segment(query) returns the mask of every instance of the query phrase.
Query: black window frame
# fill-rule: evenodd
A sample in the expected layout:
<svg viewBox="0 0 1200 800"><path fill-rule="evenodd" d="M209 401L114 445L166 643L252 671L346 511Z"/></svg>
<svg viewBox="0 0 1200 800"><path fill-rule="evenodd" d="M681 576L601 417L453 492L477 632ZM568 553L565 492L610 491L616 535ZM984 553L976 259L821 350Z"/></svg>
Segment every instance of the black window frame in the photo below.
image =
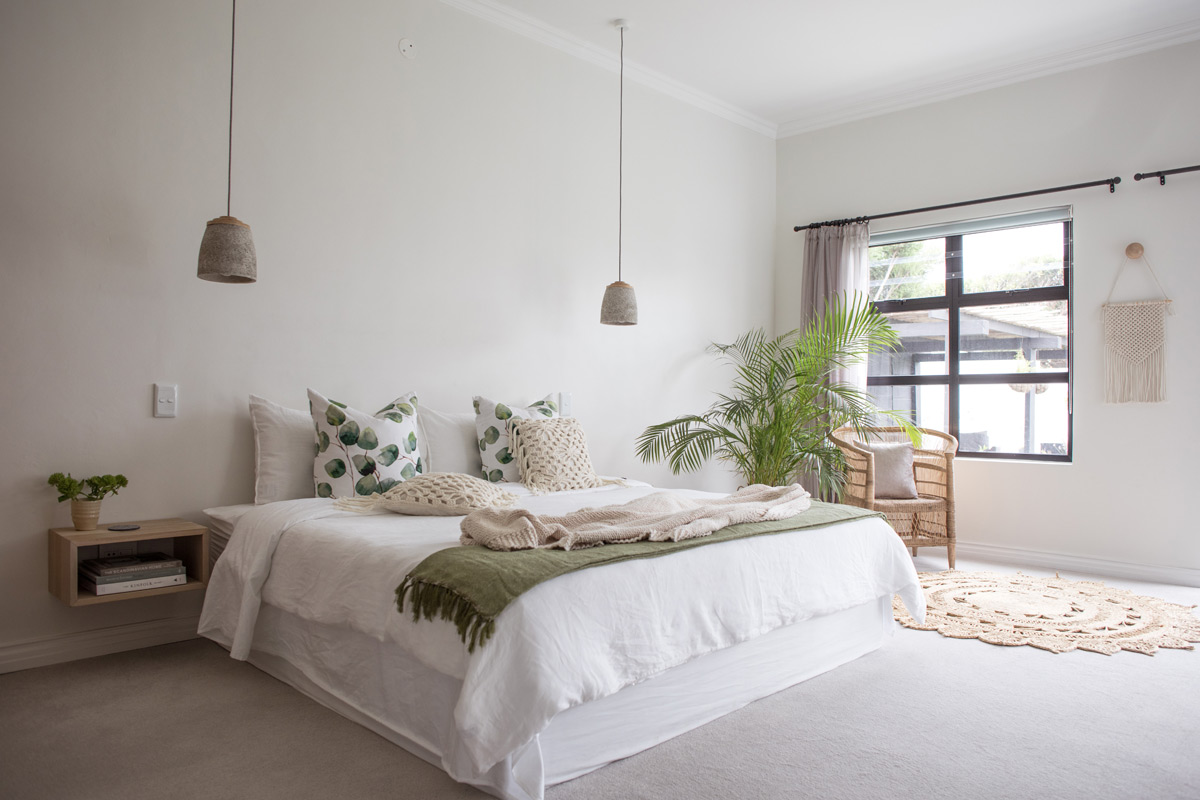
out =
<svg viewBox="0 0 1200 800"><path fill-rule="evenodd" d="M1065 454L1011 453L960 450L956 457L1070 463L1073 459L1073 380L1074 318L1072 296L1073 248L1073 219L1060 220L1063 227L1063 282L1061 286L969 293L963 291L963 236L972 232L900 240L895 243L933 239L945 239L945 295L936 297L899 299L872 303L883 314L904 311L944 310L948 311L947 352L947 370L945 375L906 375L868 376L868 386L919 386L938 385L947 387L947 432L959 440L960 388L965 385L996 384L1065 383L1067 387L1067 437ZM1066 372L960 374L960 310L980 306L1066 300L1068 317L1067 368ZM1034 402L1034 392L1026 394L1026 403ZM1022 227L1033 227L1041 223L1031 223Z"/></svg>

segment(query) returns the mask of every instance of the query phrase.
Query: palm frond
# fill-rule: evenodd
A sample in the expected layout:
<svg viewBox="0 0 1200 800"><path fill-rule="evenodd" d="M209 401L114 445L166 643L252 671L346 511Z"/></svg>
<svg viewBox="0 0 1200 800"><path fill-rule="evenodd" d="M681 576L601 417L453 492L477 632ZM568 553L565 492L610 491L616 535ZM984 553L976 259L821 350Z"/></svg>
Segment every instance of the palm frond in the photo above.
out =
<svg viewBox="0 0 1200 800"><path fill-rule="evenodd" d="M832 297L806 327L771 338L761 328L749 331L728 344L713 343L708 350L734 368L731 391L718 394L715 403L702 415L686 415L646 428L637 441L636 454L644 461L666 461L674 473L695 471L712 458L731 464L748 482L778 485L791 482L802 472L814 473L823 491L836 492L842 484L845 466L840 451L826 438L830 428L848 425L862 431L881 415L895 420L913 437L917 431L902 415L878 409L867 392L836 378L837 372L862 362L866 356L895 348L900 340L884 316L876 311L864 294Z"/></svg>

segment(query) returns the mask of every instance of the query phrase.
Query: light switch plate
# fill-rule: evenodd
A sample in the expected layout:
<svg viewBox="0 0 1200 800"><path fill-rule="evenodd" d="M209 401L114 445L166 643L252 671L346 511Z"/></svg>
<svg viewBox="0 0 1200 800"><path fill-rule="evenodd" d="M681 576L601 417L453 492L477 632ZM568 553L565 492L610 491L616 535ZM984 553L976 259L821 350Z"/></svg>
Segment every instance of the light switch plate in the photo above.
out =
<svg viewBox="0 0 1200 800"><path fill-rule="evenodd" d="M173 418L177 416L178 400L178 386L174 384L156 384L154 386L154 408L153 413L154 417Z"/></svg>

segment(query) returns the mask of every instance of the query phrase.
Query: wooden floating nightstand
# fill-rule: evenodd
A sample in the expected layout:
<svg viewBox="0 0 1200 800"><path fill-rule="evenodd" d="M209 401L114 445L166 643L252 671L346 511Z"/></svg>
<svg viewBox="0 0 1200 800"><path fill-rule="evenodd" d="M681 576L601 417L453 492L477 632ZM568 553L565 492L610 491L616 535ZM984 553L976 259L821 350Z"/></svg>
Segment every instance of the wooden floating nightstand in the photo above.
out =
<svg viewBox="0 0 1200 800"><path fill-rule="evenodd" d="M78 531L73 528L49 529L49 591L69 606L81 606L203 589L207 585L209 558L209 533L207 528L181 519L173 519L131 522L140 526L136 531L112 531L103 526L93 531ZM95 548L97 554L85 549L84 559L96 557L100 546L115 543L135 543L138 552L163 551L182 561L186 569L187 583L179 585L102 595L79 591L79 567L81 548Z"/></svg>

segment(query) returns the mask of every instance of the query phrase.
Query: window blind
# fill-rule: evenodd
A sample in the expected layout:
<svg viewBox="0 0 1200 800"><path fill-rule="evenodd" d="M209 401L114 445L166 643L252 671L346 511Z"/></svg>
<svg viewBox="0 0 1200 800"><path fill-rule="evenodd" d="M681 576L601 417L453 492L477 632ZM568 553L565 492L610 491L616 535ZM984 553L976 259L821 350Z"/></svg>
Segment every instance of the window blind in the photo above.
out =
<svg viewBox="0 0 1200 800"><path fill-rule="evenodd" d="M1010 228L1059 222L1072 219L1072 206L1063 206L1013 214L886 231L871 233L869 242L870 246L895 244L903 242L999 230Z"/></svg>

